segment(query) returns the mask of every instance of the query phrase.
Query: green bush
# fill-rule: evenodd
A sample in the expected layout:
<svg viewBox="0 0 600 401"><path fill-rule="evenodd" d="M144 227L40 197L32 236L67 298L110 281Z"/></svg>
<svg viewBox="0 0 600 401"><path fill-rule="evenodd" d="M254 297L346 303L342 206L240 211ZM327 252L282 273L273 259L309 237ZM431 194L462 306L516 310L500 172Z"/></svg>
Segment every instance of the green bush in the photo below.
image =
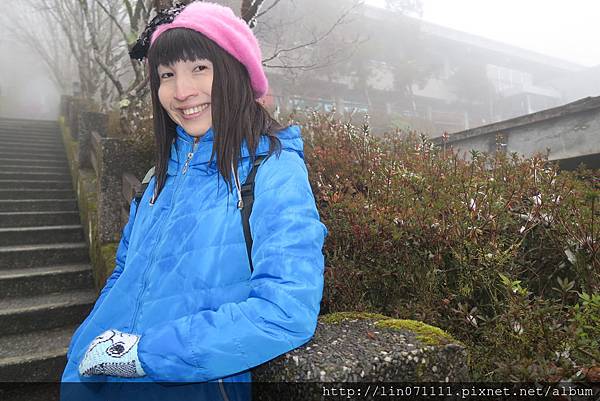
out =
<svg viewBox="0 0 600 401"><path fill-rule="evenodd" d="M499 152L493 155L471 152L472 161L464 161L448 146L435 147L428 139L413 132L394 132L381 137L371 136L368 121L360 126L343 122L333 114L312 113L302 122L311 182L321 216L329 231L325 247L327 270L322 312L353 310L375 312L398 318L419 320L444 329L470 347L472 374L477 380L530 380L573 376L582 368L598 363L600 276L600 226L598 174L589 171L563 172L540 156L528 159Z"/></svg>

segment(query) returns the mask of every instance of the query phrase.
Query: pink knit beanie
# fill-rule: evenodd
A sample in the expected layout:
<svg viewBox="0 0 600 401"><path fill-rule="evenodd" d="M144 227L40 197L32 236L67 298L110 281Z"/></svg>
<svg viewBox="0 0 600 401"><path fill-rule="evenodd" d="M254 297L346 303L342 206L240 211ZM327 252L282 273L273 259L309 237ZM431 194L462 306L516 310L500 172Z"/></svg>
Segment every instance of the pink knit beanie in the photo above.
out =
<svg viewBox="0 0 600 401"><path fill-rule="evenodd" d="M201 33L216 43L245 66L249 74L252 88L257 99L263 97L268 91L268 81L262 66L262 56L258 42L252 31L244 21L236 16L230 8L209 2L193 2L184 8L175 18L172 22L158 26L151 37L151 45L165 31L176 28L188 28Z"/></svg>

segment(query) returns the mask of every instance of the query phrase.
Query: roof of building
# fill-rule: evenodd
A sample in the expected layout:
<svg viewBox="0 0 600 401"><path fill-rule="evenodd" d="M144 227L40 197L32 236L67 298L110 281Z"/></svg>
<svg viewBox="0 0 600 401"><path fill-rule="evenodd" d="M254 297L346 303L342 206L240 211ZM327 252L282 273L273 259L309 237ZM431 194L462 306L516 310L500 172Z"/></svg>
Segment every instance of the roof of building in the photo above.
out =
<svg viewBox="0 0 600 401"><path fill-rule="evenodd" d="M542 121L562 117L566 115L582 112L595 109L600 109L600 96L595 97L588 97L560 106L525 115L495 123L482 126L451 134L447 142L450 143L474 137L536 123ZM435 138L434 142L441 142L441 138Z"/></svg>
<svg viewBox="0 0 600 401"><path fill-rule="evenodd" d="M466 44L520 58L528 61L555 67L569 71L579 71L587 68L585 66L555 57L546 55L494 40L461 31L409 16L396 12L391 12L385 9L373 6L365 5L365 15L371 18L380 19L403 18L414 21L418 21L423 32L433 36Z"/></svg>

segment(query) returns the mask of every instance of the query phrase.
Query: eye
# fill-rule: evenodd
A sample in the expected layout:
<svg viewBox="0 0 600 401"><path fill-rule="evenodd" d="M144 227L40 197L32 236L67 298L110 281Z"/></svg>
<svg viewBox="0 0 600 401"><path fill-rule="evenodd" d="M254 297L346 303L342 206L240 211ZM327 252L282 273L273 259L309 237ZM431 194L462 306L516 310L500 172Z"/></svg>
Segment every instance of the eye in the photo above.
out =
<svg viewBox="0 0 600 401"><path fill-rule="evenodd" d="M173 73L169 72L165 72L163 73L159 73L160 80L161 79L165 79L173 76Z"/></svg>
<svg viewBox="0 0 600 401"><path fill-rule="evenodd" d="M208 67L205 65L197 65L194 69L194 71L196 71L200 72L206 70Z"/></svg>

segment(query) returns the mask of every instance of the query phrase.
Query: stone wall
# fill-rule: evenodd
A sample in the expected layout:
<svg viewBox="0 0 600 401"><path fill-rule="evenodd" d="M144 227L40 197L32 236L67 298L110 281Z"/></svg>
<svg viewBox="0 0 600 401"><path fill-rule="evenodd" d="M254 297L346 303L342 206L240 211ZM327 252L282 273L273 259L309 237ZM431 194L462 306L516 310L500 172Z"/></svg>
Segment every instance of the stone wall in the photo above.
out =
<svg viewBox="0 0 600 401"><path fill-rule="evenodd" d="M466 160L470 158L470 150L493 153L500 151L510 153L515 152L524 156L530 157L537 153L547 154L550 161L572 162L576 165L578 160L586 163L589 167L600 168L600 97L590 97L562 106L488 125L452 134L446 142L446 146L452 146L461 156L465 155ZM443 143L442 139L436 138L434 143L439 144Z"/></svg>

